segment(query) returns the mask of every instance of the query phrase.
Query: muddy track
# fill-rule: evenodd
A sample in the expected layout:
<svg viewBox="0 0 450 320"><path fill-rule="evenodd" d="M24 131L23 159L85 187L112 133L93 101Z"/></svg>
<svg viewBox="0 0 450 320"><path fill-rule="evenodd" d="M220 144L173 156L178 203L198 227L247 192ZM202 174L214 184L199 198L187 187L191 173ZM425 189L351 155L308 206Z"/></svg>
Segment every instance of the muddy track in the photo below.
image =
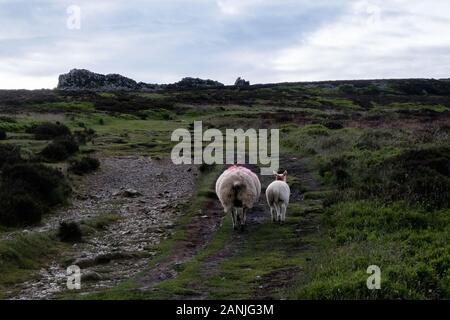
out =
<svg viewBox="0 0 450 320"><path fill-rule="evenodd" d="M205 247L214 236L224 218L223 210L217 199L208 199L203 205L201 215L195 217L187 227L189 234L187 240L176 243L175 247L167 257L154 268L145 272L143 276L139 278L143 290L158 290L154 289L160 282L177 277L177 265L191 259L201 248ZM270 219L265 198L265 188L272 180L271 176L260 177L263 188L261 197L258 204L249 212L245 231L233 233L231 240L221 249L205 259L202 263L202 279L206 279L219 273L219 267L222 262L238 254L240 249L239 244L243 242L251 232L261 224ZM320 188L311 175L306 169L302 160L290 156L281 160L283 168L287 169L290 175L298 177L299 181L291 184L291 202L299 202L303 200L301 189L316 190ZM274 271L260 280L261 284L253 295L254 299L271 299L275 292L291 283L296 274L302 270L298 268L286 268ZM178 295L171 298L175 299L209 299L209 293L204 281L200 280L188 285L187 289L191 289L189 295ZM317 215L311 214L297 229L300 238L307 232L316 232L318 228L318 222ZM248 166L255 172L259 172L259 168L255 166Z"/></svg>

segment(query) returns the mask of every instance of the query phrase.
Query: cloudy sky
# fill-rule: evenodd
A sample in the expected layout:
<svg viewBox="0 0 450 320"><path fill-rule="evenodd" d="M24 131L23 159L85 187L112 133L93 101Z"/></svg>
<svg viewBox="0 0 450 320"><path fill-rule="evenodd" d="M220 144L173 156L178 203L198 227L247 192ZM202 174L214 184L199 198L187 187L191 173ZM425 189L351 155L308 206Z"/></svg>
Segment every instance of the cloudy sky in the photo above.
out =
<svg viewBox="0 0 450 320"><path fill-rule="evenodd" d="M328 0L126 0L69 0L0 0L0 88L54 88L57 83L57 76L74 68L84 68L101 73L119 73L137 80L152 83L170 83L186 76L209 78L231 85L238 75L254 83L342 79L426 77L431 78L450 78L450 1L446 0Z"/></svg>

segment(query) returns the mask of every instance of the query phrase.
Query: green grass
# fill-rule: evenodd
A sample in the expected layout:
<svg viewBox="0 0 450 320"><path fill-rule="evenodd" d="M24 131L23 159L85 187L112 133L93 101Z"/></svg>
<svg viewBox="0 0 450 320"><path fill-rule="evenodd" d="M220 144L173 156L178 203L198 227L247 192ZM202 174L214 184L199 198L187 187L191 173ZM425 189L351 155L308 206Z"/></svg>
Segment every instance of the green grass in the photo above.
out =
<svg viewBox="0 0 450 320"><path fill-rule="evenodd" d="M375 202L360 201L339 203L326 209L324 217L328 236L321 241L321 248L307 266L305 274L298 278L296 286L290 290L289 297L293 299L436 299L449 299L450 295L449 285L450 253L450 213L449 209L431 213L419 208L415 209L407 208L401 203L385 206ZM368 290L366 286L367 275L366 270L369 265L377 265L381 268L382 290Z"/></svg>
<svg viewBox="0 0 450 320"><path fill-rule="evenodd" d="M450 111L450 109L447 107L443 105L438 104L430 105L414 103L392 103L386 107L387 109L404 110L425 110L423 109L431 110L437 112L441 112Z"/></svg>
<svg viewBox="0 0 450 320"><path fill-rule="evenodd" d="M259 285L266 284L258 280L266 276L270 282L271 273L281 269L292 268L301 268L306 258L307 252L298 249L306 239L300 240L295 232L298 221L298 218L292 216L289 210L290 215L287 219L285 225L276 225L268 221L264 224L258 225L256 229L251 231L246 239L239 244L238 253L220 263L219 268L219 273L208 278L207 281L210 299L247 299L252 298ZM281 288L278 289L281 291L273 293L275 296L282 295ZM231 233L231 226L228 224L226 227Z"/></svg>
<svg viewBox="0 0 450 320"><path fill-rule="evenodd" d="M69 249L69 246L58 241L53 233L31 233L29 234L16 236L10 240L4 240L0 241L0 298L6 298L5 291L15 284L27 281L36 277L36 271L45 266L54 259L56 255L61 255L64 251Z"/></svg>
<svg viewBox="0 0 450 320"><path fill-rule="evenodd" d="M330 105L339 109L350 110L355 110L362 109L361 106L357 105L351 100L343 98L335 97L321 97L316 100L323 105Z"/></svg>
<svg viewBox="0 0 450 320"><path fill-rule="evenodd" d="M71 101L69 102L59 102L47 103L35 104L31 106L32 109L42 111L52 111L56 112L61 111L80 111L84 112L91 111L95 111L94 103L90 102L83 102Z"/></svg>
<svg viewBox="0 0 450 320"><path fill-rule="evenodd" d="M17 117L12 119L14 119L14 121L5 121L0 118L0 129L4 130L8 132L12 132L16 133L18 132L22 132L28 127L39 123L39 121L37 121L31 117Z"/></svg>
<svg viewBox="0 0 450 320"><path fill-rule="evenodd" d="M83 237L92 235L99 230L104 230L108 226L121 220L123 218L117 213L103 213L89 219L80 222Z"/></svg>

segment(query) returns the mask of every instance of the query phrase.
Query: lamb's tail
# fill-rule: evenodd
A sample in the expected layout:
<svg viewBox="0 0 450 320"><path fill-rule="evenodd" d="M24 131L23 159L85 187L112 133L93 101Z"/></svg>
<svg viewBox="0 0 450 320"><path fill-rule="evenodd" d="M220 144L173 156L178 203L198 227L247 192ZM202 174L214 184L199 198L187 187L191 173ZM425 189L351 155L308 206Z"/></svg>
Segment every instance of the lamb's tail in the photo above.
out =
<svg viewBox="0 0 450 320"><path fill-rule="evenodd" d="M234 207L238 208L242 208L243 206L242 200L241 197L241 192L244 188L245 186L239 181L235 181L233 184L232 189L232 193L233 203Z"/></svg>

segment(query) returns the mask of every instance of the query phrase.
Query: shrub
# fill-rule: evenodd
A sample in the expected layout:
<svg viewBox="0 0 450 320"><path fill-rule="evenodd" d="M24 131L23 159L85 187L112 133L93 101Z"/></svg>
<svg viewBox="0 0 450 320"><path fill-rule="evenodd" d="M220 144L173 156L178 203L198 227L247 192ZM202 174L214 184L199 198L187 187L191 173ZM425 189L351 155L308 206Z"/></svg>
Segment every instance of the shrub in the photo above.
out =
<svg viewBox="0 0 450 320"><path fill-rule="evenodd" d="M0 144L0 170L4 165L17 163L21 161L20 149L21 148L17 146L12 144Z"/></svg>
<svg viewBox="0 0 450 320"><path fill-rule="evenodd" d="M329 129L334 130L342 129L343 128L343 124L339 122L333 121L325 121L323 124L322 122L323 126L324 126Z"/></svg>
<svg viewBox="0 0 450 320"><path fill-rule="evenodd" d="M450 206L450 148L446 147L435 147L426 149L410 150L383 162L380 166L376 167L372 175L376 172L379 175L381 184L384 189L384 194L393 200L405 199L411 203L418 203L429 209L436 208L446 207Z"/></svg>
<svg viewBox="0 0 450 320"><path fill-rule="evenodd" d="M450 206L450 147L435 147L434 148L409 150L381 161L375 161L366 157L367 153L363 156L358 157L344 156L330 159L320 165L319 173L327 181L340 188L340 196L343 197L347 194L357 195L357 198L376 198L390 202L402 200L410 204L419 205L428 209L446 208Z"/></svg>
<svg viewBox="0 0 450 320"><path fill-rule="evenodd" d="M0 130L0 140L5 140L7 139L7 135L5 130L1 129Z"/></svg>
<svg viewBox="0 0 450 320"><path fill-rule="evenodd" d="M332 158L327 162L321 165L319 169L319 174L324 178L333 184L339 187L347 187L351 185L352 180L351 176L349 172L349 168L351 159L344 157L338 157L336 158Z"/></svg>
<svg viewBox="0 0 450 320"><path fill-rule="evenodd" d="M75 139L71 136L67 136L63 137L59 137L54 140L53 143L62 145L63 146L64 146L67 151L69 155L71 155L79 151L79 145Z"/></svg>
<svg viewBox="0 0 450 320"><path fill-rule="evenodd" d="M48 146L43 149L41 153L45 158L46 160L51 161L62 161L68 158L70 156L69 155L64 145L51 142Z"/></svg>
<svg viewBox="0 0 450 320"><path fill-rule="evenodd" d="M44 158L49 161L62 161L66 159L75 153L79 151L79 144L73 137L67 136L58 138L53 141L43 149L41 153Z"/></svg>
<svg viewBox="0 0 450 320"><path fill-rule="evenodd" d="M17 123L17 120L11 117L5 116L0 116L0 122L11 123Z"/></svg>
<svg viewBox="0 0 450 320"><path fill-rule="evenodd" d="M392 140L394 137L390 132L380 131L368 131L360 136L355 144L355 147L361 150L380 150L383 144L389 145L388 144L392 145Z"/></svg>
<svg viewBox="0 0 450 320"><path fill-rule="evenodd" d="M95 130L94 130L90 128L84 128L84 130L78 130L74 132L74 138L78 143L79 144L86 144L87 141L92 141L92 140L95 136Z"/></svg>
<svg viewBox="0 0 450 320"><path fill-rule="evenodd" d="M69 128L63 124L57 123L42 123L44 124L34 125L27 129L26 130L27 133L31 133L35 135L35 139L40 140L47 140L52 139L58 137L66 136L70 136L71 132Z"/></svg>
<svg viewBox="0 0 450 320"><path fill-rule="evenodd" d="M14 193L9 191L2 190L0 193L0 201L1 205L0 210L0 223L6 226L17 227L35 224L40 222L44 210L39 200L29 194Z"/></svg>
<svg viewBox="0 0 450 320"><path fill-rule="evenodd" d="M65 222L61 222L59 226L57 235L61 242L69 242L73 243L76 242L80 242L82 239L82 233L79 224L75 222L67 222L63 221Z"/></svg>
<svg viewBox="0 0 450 320"><path fill-rule="evenodd" d="M2 189L6 189L11 195L29 195L36 198L45 206L51 207L52 206L65 203L71 192L71 190L63 174L57 170L41 164L31 163L20 163L17 164L5 166L1 177L1 183Z"/></svg>
<svg viewBox="0 0 450 320"><path fill-rule="evenodd" d="M78 175L81 175L95 171L100 167L100 163L97 159L89 157L84 157L79 160L72 162L68 170Z"/></svg>

